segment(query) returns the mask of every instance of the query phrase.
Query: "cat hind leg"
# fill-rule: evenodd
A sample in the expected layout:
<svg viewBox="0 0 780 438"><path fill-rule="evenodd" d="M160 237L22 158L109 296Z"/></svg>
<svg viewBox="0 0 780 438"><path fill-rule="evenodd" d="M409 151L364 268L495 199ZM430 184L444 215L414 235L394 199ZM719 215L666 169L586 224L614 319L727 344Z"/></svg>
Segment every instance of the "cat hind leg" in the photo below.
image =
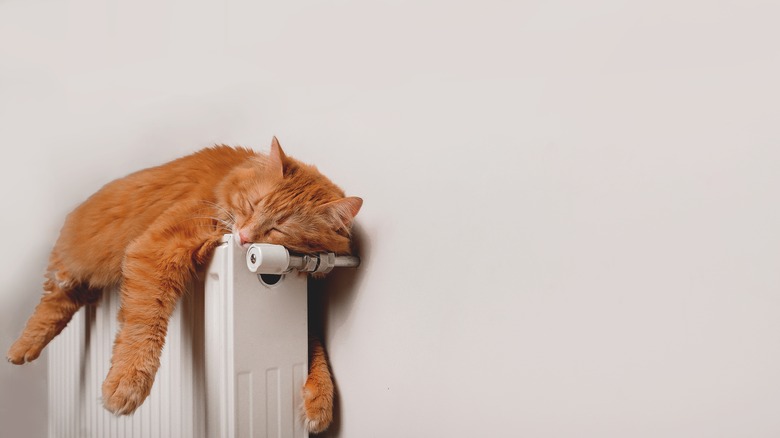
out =
<svg viewBox="0 0 780 438"><path fill-rule="evenodd" d="M333 418L334 387L324 348L319 340L313 339L311 343L311 357L309 375L302 389L303 405L303 422L306 430L312 433L318 433L326 430L331 423Z"/></svg>

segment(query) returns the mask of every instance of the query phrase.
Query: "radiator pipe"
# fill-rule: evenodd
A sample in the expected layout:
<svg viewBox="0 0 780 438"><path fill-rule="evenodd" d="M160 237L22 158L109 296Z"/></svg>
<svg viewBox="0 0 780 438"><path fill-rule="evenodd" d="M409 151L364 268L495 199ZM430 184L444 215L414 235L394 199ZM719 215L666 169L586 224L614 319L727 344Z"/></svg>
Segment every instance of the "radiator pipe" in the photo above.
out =
<svg viewBox="0 0 780 438"><path fill-rule="evenodd" d="M319 273L328 273L335 267L358 267L361 260L355 256L337 256L333 253L305 254L290 253L285 246L269 244L253 244L248 247L246 257L247 267L251 272L261 274L273 274L280 275L295 270L302 272Z"/></svg>

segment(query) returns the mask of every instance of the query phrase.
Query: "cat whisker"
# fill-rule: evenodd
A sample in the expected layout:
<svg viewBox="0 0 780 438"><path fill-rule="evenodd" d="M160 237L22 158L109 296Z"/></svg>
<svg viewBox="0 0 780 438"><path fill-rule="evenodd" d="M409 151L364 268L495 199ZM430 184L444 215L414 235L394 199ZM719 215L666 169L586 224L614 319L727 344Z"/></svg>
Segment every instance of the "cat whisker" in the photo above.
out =
<svg viewBox="0 0 780 438"><path fill-rule="evenodd" d="M216 208L223 212L235 223L236 219L235 215L228 210L222 206L214 202L203 200L203 203Z"/></svg>
<svg viewBox="0 0 780 438"><path fill-rule="evenodd" d="M235 215L229 210L222 206L216 203L209 201L200 201L203 203L207 205L209 209L215 209L217 214L218 213L222 213L230 219L235 219Z"/></svg>
<svg viewBox="0 0 780 438"><path fill-rule="evenodd" d="M202 290L190 287L191 282L225 234L237 234L238 243L244 243L237 226L271 231L289 219L291 223L277 230L293 246L304 252L317 250L348 251L348 242L343 235L335 235L332 226L334 219L341 219L343 228L349 228L363 201L359 198L345 198L343 192L313 166L307 166L284 154L274 137L270 155L259 155L250 149L215 146L165 164L137 172L104 186L69 215L52 252L44 286L46 292L20 337L7 354L13 363L23 363L35 358L84 303L95 303L99 297L98 290L78 285L122 283L120 325L112 355L112 366L104 380L102 404L112 413L131 414L149 396L165 342L165 328L180 296ZM320 345L313 350L304 404L306 429L312 432L324 430L331 421L333 389L325 354ZM232 206L234 201L221 203L223 194L240 198L241 203ZM285 182L277 187L266 187L264 183L281 179ZM262 201L251 202L258 193L267 191ZM332 200L323 205L313 205L314 200ZM121 226L105 225L121 219ZM105 244L110 244L111 251L104 251ZM160 184L165 181L177 181L173 184Z"/></svg>
<svg viewBox="0 0 780 438"><path fill-rule="evenodd" d="M202 209L197 212L198 214L202 214L209 218L222 221L228 223L236 223L236 217L230 212L217 204L206 201L200 201L216 208L217 210L212 209L207 207ZM224 213L224 218L222 214L219 213Z"/></svg>
<svg viewBox="0 0 780 438"><path fill-rule="evenodd" d="M207 215L203 216L194 216L189 219L210 219L218 221L225 223L231 223L230 221L216 216L210 216Z"/></svg>
<svg viewBox="0 0 780 438"><path fill-rule="evenodd" d="M179 224L189 221L199 219L208 219L216 222L216 225L220 227L217 229L221 229L227 232L233 233L233 224L223 219L217 217L209 216L194 216L179 222Z"/></svg>

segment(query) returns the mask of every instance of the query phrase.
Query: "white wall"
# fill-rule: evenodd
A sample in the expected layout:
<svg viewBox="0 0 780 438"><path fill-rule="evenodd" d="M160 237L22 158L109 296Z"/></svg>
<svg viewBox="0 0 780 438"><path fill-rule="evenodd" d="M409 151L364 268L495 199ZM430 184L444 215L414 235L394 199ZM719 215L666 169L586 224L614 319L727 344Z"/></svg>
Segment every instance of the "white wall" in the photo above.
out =
<svg viewBox="0 0 780 438"><path fill-rule="evenodd" d="M328 435L341 437L454 436L611 437L780 436L780 230L780 196L778 3L765 1L488 1L284 2L147 0L132 2L23 0L0 3L0 133L4 152L0 184L5 205L0 227L6 231L0 276L0 340L5 349L19 331L37 299L47 253L66 212L107 180L219 141L265 149L272 134L278 135L289 154L316 164L349 192L366 199L357 230L364 264L357 274L332 277L328 290L327 336L339 390L339 421ZM36 364L23 368L0 365L0 423L9 436L41 436L45 430L45 367Z"/></svg>

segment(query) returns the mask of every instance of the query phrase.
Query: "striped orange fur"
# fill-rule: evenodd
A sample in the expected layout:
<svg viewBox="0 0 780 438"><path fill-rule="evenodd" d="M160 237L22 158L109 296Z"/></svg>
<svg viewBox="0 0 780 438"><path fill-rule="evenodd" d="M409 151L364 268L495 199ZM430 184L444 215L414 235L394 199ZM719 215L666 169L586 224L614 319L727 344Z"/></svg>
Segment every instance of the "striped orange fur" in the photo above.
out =
<svg viewBox="0 0 780 438"><path fill-rule="evenodd" d="M121 327L114 344L111 367L103 385L103 403L107 409L117 414L130 414L140 406L149 394L155 377L171 314L193 273L209 259L211 252L225 233L233 233L236 243L247 247L250 241L281 244L296 252L309 253L323 251L350 254L350 225L363 204L360 198L348 196L315 168L285 155L275 137L268 155L256 153L250 149L216 146L159 166L137 172L107 184L69 214L51 254L44 284L44 294L21 335L6 354L10 363L21 364L35 360L44 348L67 324L81 305L97 301L103 288L120 285L121 305L119 316ZM304 422L315 432L326 429L332 418L333 385L321 342L313 341L310 374L304 388Z"/></svg>

